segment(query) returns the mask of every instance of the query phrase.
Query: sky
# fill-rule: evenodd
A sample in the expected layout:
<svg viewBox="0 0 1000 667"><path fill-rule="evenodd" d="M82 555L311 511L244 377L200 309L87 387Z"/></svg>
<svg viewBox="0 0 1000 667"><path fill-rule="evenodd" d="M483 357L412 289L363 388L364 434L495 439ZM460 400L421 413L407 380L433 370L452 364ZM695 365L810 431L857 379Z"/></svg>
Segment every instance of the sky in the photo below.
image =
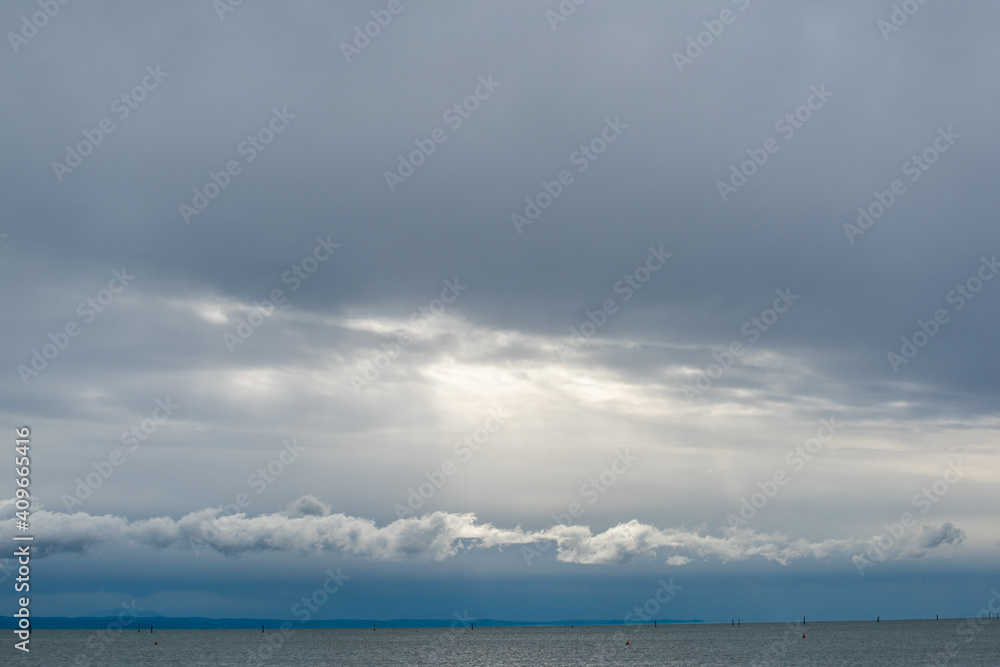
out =
<svg viewBox="0 0 1000 667"><path fill-rule="evenodd" d="M310 618L674 619L783 621L975 615L1000 582L997 307L1000 302L997 77L996 4L719 0L680 3L614 2L177 2L48 3L19 0L2 6L0 213L0 310L3 314L0 413L12 449L17 427L30 428L30 533L15 526L15 459L3 456L0 533L33 535L31 606L35 616L83 616L130 604L167 616ZM6 556L0 576L13 601L14 558Z"/></svg>

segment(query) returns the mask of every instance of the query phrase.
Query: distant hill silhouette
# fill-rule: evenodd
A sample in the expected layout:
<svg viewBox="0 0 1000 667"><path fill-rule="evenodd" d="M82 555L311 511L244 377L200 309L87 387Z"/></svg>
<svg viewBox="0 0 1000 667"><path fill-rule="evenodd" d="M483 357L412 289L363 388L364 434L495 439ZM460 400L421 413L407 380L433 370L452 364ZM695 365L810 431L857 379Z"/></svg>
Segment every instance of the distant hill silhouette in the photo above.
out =
<svg viewBox="0 0 1000 667"><path fill-rule="evenodd" d="M139 622L146 630L151 619L154 630L183 629L259 629L263 624L266 629L278 629L282 623L290 622L294 628L371 628L373 624L379 628L445 628L454 626L455 619L349 619L311 620L305 623L289 619L222 619L198 617L168 617L150 612L140 613ZM79 617L32 617L32 629L105 629L110 623L119 621L117 610L114 615ZM570 626L571 620L561 620L538 622L527 621L486 619L473 619L476 628L526 626ZM571 622L577 626L612 625L631 625L621 620L575 620ZM14 629L18 624L14 617L0 616L0 629ZM701 620L656 619L658 624L701 623ZM126 629L136 629L137 619L132 618Z"/></svg>

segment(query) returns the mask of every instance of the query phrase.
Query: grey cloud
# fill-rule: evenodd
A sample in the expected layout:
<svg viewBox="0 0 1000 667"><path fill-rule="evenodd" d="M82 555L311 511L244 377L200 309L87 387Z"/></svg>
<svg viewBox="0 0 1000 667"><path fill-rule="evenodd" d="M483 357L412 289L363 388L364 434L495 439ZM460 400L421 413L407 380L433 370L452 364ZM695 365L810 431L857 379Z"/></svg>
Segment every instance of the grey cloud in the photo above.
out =
<svg viewBox="0 0 1000 667"><path fill-rule="evenodd" d="M309 448L240 518L223 518L226 553L328 549L368 558L435 559L472 546L557 544L558 558L578 564L754 558L776 562L850 556L851 535L866 534L937 473L945 457L963 455L975 465L961 493L934 507L950 524L914 532L891 553L909 558L961 547L966 555L997 539L989 522L1000 358L995 352L1000 280L990 280L959 310L946 297L1000 249L996 61L996 2L930 3L886 41L877 27L894 3L865 0L695 3L587 2L553 31L542 3L412 2L348 63L341 49L377 6L335 2L244 3L220 20L210 1L69 3L16 53L4 42L0 183L0 308L5 315L0 356L0 411L6 424L30 424L39 437L31 491L53 508L120 445L120 435L149 416L156 398L169 395L184 407L87 499L84 514L39 513L52 549L85 553L91 545L120 541L175 548L220 506L231 504L286 436ZM756 519L752 532L657 527L723 525L725 513L783 466L783 453L803 441L825 415L843 421L846 431ZM495 403L511 411L511 423L426 503L420 520L397 522L391 507L454 454L451 445ZM551 513L564 511L622 442L644 461L590 507L583 526L546 528ZM382 353L455 275L470 289L359 392L351 385ZM673 58L725 6L739 17L681 73ZM942 307L952 319L896 373L886 358ZM60 182L51 166L107 116L116 128ZM773 136L781 147L724 203L716 185ZM852 245L843 230L896 179L908 188ZM124 266L136 279L89 324L76 310ZM384 174L441 127L449 136L392 192ZM519 235L510 221L567 169L575 180ZM802 298L752 343L741 329L788 287ZM962 137L914 182L903 167L948 126ZM287 301L230 352L224 340L276 288ZM571 158L615 117L630 126L580 173ZM661 245L673 257L627 300L615 287ZM780 136L775 123L807 102L814 86L834 93L790 138ZM111 105L146 76L148 66L170 74L121 120ZM683 394L736 341L748 351L690 403ZM318 236L341 245L295 290L282 276L311 256ZM286 107L295 118L249 162L239 147ZM443 115L476 90L480 76L502 82L457 129ZM558 350L610 298L619 309L566 359ZM188 225L178 209L211 182L227 182ZM37 1L21 0L0 7L0 25L15 32ZM54 358L26 387L18 371L44 349ZM47 348L71 320L83 326L65 349ZM230 159L241 172L221 176Z"/></svg>
<svg viewBox="0 0 1000 667"><path fill-rule="evenodd" d="M305 495L293 502L283 514L290 518L299 518L309 516L316 516L323 517L331 515L331 507L323 503L314 496L310 495Z"/></svg>
<svg viewBox="0 0 1000 667"><path fill-rule="evenodd" d="M922 526L922 532L916 539L916 544L907 553L912 557L920 557L929 551L943 544L961 544L966 538L965 532L949 523L945 523L938 526Z"/></svg>

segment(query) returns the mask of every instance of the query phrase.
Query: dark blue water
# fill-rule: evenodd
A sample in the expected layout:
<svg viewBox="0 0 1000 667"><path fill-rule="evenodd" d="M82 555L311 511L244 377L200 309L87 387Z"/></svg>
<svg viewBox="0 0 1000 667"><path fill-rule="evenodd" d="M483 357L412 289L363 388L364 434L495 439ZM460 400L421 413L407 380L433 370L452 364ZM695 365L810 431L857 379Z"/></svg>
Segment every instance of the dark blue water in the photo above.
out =
<svg viewBox="0 0 1000 667"><path fill-rule="evenodd" d="M976 622L953 620L933 621L842 622L799 624L696 625L556 627L506 628L369 629L293 629L286 634L274 629L265 634L252 630L157 630L154 634L84 630L40 630L33 632L30 655L14 649L11 631L5 631L0 647L0 664L79 665L421 665L461 666L538 665L562 666L633 665L703 666L774 665L806 667L864 665L911 667L1000 665L1000 620Z"/></svg>

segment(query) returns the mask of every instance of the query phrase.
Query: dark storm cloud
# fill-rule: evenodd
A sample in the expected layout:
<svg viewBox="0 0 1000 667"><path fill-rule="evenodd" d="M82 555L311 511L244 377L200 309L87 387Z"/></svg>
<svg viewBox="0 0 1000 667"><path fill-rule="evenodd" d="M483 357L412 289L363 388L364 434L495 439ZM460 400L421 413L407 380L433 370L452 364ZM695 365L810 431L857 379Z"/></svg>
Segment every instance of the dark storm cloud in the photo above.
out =
<svg viewBox="0 0 1000 667"><path fill-rule="evenodd" d="M482 5L405 5L405 10L348 65L336 46L371 18L366 10L246 6L219 19L208 7L189 5L170 10L135 6L112 15L67 6L6 68L9 112L21 119L8 164L24 165L8 182L7 222L22 252L91 273L125 262L145 274L144 291L175 291L190 283L248 301L305 252L314 235L332 233L345 248L338 266L317 276L297 307L338 308L420 299L419 290L449 271L476 278L477 298L462 306L495 325L560 332L631 268L646 245L664 243L677 254L673 275L650 286L631 309L662 339L725 343L726 336L776 288L791 285L806 296L795 322L772 333L767 345L805 347L819 364L832 355L852 375L891 379L877 363L974 268L995 235L987 226L990 195L976 185L996 132L980 110L992 80L975 67L933 68L945 51L950 62L983 63L995 59L996 46L969 33L959 43L928 28L933 21L956 22L954 9L925 10L887 44L874 26L882 11L858 5L780 7L752 4L709 48L680 74L671 61L713 12L656 8L624 12L600 5L583 8L553 33L540 8L501 8ZM983 388L990 314L971 307L956 326L966 355L957 359L939 341L907 373L951 386ZM904 162L950 125L964 138L872 229L848 244L843 228L876 189L886 190ZM630 128L520 236L508 219L570 163L570 156L599 133L606 117L620 117ZM728 203L718 199L715 185L771 135L782 148ZM49 166L105 116L114 119L116 130L60 184ZM382 175L440 126L450 137L406 182L390 193ZM243 170L188 226L176 210L235 158ZM806 102L813 86L826 86L833 96L787 141L774 131L776 121ZM501 86L455 131L442 113L475 91L479 77L492 75ZM170 75L122 121L110 109L157 65ZM297 117L247 164L247 137L266 127L275 107ZM86 55L52 68L58 50ZM943 219L962 219L966 233L956 235ZM426 38L437 33L451 37L445 49ZM104 29L120 37L112 41L95 39ZM557 309L544 320L534 313L545 307Z"/></svg>

